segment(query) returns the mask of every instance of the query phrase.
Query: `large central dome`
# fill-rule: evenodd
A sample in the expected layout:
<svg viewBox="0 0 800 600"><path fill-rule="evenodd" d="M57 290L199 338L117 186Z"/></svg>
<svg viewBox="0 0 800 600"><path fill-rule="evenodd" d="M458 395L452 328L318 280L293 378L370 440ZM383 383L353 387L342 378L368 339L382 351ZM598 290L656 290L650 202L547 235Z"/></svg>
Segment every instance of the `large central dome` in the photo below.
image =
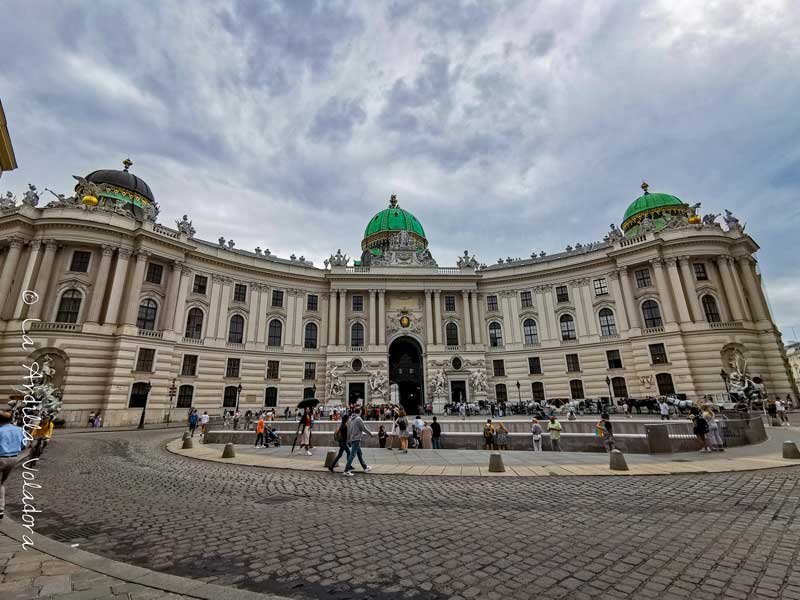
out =
<svg viewBox="0 0 800 600"><path fill-rule="evenodd" d="M396 195L392 195L389 207L377 213L367 224L361 246L364 251L370 248L375 248L395 234L402 231L408 232L409 236L416 241L421 248L427 248L427 241L423 227L417 218L409 212L399 207Z"/></svg>

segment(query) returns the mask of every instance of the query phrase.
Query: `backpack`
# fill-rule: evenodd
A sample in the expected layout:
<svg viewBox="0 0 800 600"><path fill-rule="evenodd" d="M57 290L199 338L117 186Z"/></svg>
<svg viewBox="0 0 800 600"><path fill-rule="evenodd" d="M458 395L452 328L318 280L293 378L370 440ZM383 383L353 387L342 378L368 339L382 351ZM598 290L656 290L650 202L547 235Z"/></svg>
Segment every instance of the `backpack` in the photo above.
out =
<svg viewBox="0 0 800 600"><path fill-rule="evenodd" d="M400 418L398 421L398 427L401 431L405 431L407 427L407 422L405 418Z"/></svg>
<svg viewBox="0 0 800 600"><path fill-rule="evenodd" d="M342 435L341 431L342 427L340 426L335 430L334 435L334 441L339 442L342 440Z"/></svg>
<svg viewBox="0 0 800 600"><path fill-rule="evenodd" d="M602 423L604 422L600 421L596 424L596 435L600 437L604 437L604 428Z"/></svg>

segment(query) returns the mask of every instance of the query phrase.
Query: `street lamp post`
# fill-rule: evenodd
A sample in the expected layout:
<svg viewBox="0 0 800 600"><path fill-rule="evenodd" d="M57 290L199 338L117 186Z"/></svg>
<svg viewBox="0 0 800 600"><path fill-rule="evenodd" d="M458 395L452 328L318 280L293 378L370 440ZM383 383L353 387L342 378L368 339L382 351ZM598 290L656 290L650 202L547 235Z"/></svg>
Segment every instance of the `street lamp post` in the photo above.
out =
<svg viewBox="0 0 800 600"><path fill-rule="evenodd" d="M140 421L137 429L144 429L145 417L146 405L149 398L149 394L152 386L150 380L146 384L146 392L145 401L142 408L142 412L140 417Z"/></svg>
<svg viewBox="0 0 800 600"><path fill-rule="evenodd" d="M166 421L168 424L170 423L172 404L177 391L176 384L176 380L177 379L173 378L171 385L168 391L169 397L169 409L167 415Z"/></svg>
<svg viewBox="0 0 800 600"><path fill-rule="evenodd" d="M516 387L518 391L518 410L520 410L520 412L522 408L521 397L521 384L519 380L517 380L516 383Z"/></svg>
<svg viewBox="0 0 800 600"><path fill-rule="evenodd" d="M237 389L236 411L237 412L239 411L240 395L243 388L242 387L241 383L239 383L236 389Z"/></svg>
<svg viewBox="0 0 800 600"><path fill-rule="evenodd" d="M613 395L611 385L611 381L610 377L606 376L605 381L607 385L609 393L609 401L613 406Z"/></svg>

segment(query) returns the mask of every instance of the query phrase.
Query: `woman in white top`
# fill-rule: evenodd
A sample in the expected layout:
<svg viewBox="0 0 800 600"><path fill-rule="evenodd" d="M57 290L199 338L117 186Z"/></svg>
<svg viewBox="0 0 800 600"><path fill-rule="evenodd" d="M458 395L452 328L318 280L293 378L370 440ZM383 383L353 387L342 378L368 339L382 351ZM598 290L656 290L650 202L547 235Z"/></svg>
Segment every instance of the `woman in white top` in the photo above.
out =
<svg viewBox="0 0 800 600"><path fill-rule="evenodd" d="M386 449L393 450L394 441L398 436L398 429L397 422L398 421L394 420L391 427L387 434L387 440Z"/></svg>

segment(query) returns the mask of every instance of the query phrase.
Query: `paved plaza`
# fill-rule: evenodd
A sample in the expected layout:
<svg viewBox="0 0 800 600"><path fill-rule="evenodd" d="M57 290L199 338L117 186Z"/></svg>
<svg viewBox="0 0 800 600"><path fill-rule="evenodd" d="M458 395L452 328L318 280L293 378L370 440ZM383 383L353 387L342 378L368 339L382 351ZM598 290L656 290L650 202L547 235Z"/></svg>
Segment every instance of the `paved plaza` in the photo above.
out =
<svg viewBox="0 0 800 600"><path fill-rule="evenodd" d="M194 460L166 452L165 444L176 438L176 430L134 432L83 433L58 436L40 466L36 530L60 542L124 563L197 581L296 598L364 599L369 598L659 598L800 598L797 514L800 491L798 468L685 475L610 477L418 477L371 475L348 478L321 472L269 469ZM16 472L9 482L9 515L18 520L21 476Z"/></svg>

